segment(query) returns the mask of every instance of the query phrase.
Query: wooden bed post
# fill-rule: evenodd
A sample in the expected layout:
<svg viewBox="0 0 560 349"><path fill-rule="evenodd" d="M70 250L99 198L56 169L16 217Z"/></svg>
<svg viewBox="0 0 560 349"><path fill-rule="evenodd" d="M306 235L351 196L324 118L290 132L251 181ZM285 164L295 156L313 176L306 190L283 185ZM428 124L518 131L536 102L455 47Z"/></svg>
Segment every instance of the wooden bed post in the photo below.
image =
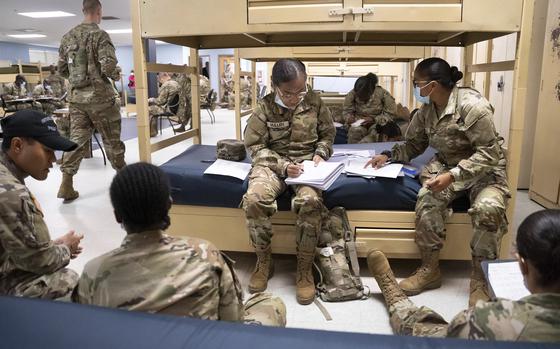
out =
<svg viewBox="0 0 560 349"><path fill-rule="evenodd" d="M492 72L488 71L485 75L485 79L484 94L485 97L488 101L490 98L491 80L491 76ZM487 56L486 63L492 63L493 40L488 40L487 45Z"/></svg>
<svg viewBox="0 0 560 349"><path fill-rule="evenodd" d="M141 34L140 11L142 0L133 0L131 3L131 14L133 34L133 50L134 54L135 82L136 98L139 156L140 161L151 162L151 147L149 123L148 101L147 78L145 48L145 44Z"/></svg>
<svg viewBox="0 0 560 349"><path fill-rule="evenodd" d="M234 51L234 85L235 107L235 117L236 137L238 140L242 140L241 129L241 102L240 87L241 61L238 47Z"/></svg>
<svg viewBox="0 0 560 349"><path fill-rule="evenodd" d="M194 72L190 74L191 84L191 110L192 114L191 125L191 129L195 129L198 130L198 134L193 137L193 144L201 144L201 126L200 103L199 73L200 69L199 64L199 58L198 49L190 48L189 62L189 66L195 68Z"/></svg>
<svg viewBox="0 0 560 349"><path fill-rule="evenodd" d="M506 246L510 247L513 233L513 218L521 158L521 149L523 138L523 133L525 114L525 105L527 97L528 76L531 41L532 35L535 0L525 0L523 3L523 8L521 24L521 30L518 35L515 65L514 76L512 116L510 124L509 141L507 155L508 160L507 173L509 185L512 196L509 203L507 213L509 224L508 229L510 234L506 234L502 243L502 247ZM501 258L505 257L506 251L501 251Z"/></svg>
<svg viewBox="0 0 560 349"><path fill-rule="evenodd" d="M472 87L473 85L473 77L472 72L469 71L469 66L473 65L474 57L474 45L468 45L464 47L464 66L463 73L464 71L463 86L466 87Z"/></svg>
<svg viewBox="0 0 560 349"><path fill-rule="evenodd" d="M252 59L251 63L252 75L252 86L251 84L252 92L252 99L251 108L254 109L256 108L258 96L259 96L260 90L258 87L257 82L257 76L256 61Z"/></svg>

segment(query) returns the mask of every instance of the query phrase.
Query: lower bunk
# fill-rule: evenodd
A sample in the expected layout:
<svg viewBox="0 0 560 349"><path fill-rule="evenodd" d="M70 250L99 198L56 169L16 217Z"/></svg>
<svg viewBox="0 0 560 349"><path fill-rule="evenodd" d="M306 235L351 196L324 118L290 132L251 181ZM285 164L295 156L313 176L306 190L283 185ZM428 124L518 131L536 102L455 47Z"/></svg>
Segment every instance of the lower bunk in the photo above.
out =
<svg viewBox="0 0 560 349"><path fill-rule="evenodd" d="M248 182L225 176L204 175L204 171L216 157L216 147L195 145L160 167L169 176L174 204L170 212L171 225L169 230L170 234L193 236L211 241L220 249L227 251L249 252L253 251L250 243L243 210L239 208ZM328 190L322 194L326 208L341 206L346 208L351 226L355 231L359 256L364 257L371 248L382 249L390 258L419 258L419 252L415 242L415 206L417 193L421 186L417 179L405 176L394 179L350 177L342 174ZM469 204L465 196L452 203L452 213L446 223L446 242L440 257L449 260L471 260L470 241L473 234L471 220L467 212ZM272 218L274 236L272 245L273 253L295 254L295 231L296 215L290 211L290 195L289 190L278 198L278 211ZM335 151L350 149L367 150L378 153L391 147L393 143L372 143L374 144L335 145ZM510 253L511 232L502 238L500 258L508 258ZM417 169L426 164L435 152L429 149L412 163Z"/></svg>

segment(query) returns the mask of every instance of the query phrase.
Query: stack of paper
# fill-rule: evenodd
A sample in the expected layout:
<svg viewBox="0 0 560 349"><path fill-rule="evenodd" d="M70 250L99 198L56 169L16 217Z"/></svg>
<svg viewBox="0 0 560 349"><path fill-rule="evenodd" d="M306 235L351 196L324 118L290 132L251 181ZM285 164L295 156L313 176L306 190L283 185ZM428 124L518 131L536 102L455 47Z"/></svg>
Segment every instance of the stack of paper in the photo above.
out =
<svg viewBox="0 0 560 349"><path fill-rule="evenodd" d="M334 182L337 179L344 169L344 163L340 162L320 162L316 168L313 161L303 161L304 171L299 177L293 178L288 178L284 181L289 185L308 185L323 190L327 190Z"/></svg>
<svg viewBox="0 0 560 349"><path fill-rule="evenodd" d="M530 293L524 285L523 276L519 268L519 264L517 261L501 262L488 262L488 276L487 278L495 296L499 298L502 298L514 300L518 300L529 295Z"/></svg>
<svg viewBox="0 0 560 349"><path fill-rule="evenodd" d="M375 155L375 151L370 152L369 150L346 149L345 149L336 149L333 153L331 157L331 158L346 157L370 158L371 158L371 156Z"/></svg>
<svg viewBox="0 0 560 349"><path fill-rule="evenodd" d="M365 169L364 167L368 160L350 160L347 165L345 169L347 175L352 176L362 176L366 178L384 177L385 178L397 178L403 166L402 164L388 164L378 169L369 166Z"/></svg>
<svg viewBox="0 0 560 349"><path fill-rule="evenodd" d="M243 180L245 180L251 169L251 164L249 163L230 161L218 159L204 171L204 174L208 174L226 176L234 177Z"/></svg>

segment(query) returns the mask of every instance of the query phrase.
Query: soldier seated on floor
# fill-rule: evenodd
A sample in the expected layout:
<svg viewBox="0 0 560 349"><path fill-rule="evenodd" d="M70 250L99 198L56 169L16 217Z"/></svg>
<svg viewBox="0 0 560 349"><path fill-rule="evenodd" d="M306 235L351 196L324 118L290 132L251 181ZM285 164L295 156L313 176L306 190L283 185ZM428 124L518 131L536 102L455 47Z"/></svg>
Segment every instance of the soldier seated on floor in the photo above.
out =
<svg viewBox="0 0 560 349"><path fill-rule="evenodd" d="M24 180L28 175L39 181L45 180L55 159L54 150L71 151L78 145L60 136L52 119L44 114L34 110L23 110L2 119L3 140L0 152L0 295L5 295L52 299L64 298L70 295L76 284L79 275L66 267L72 258L76 258L81 252L80 242L83 236L72 231L55 240L51 240L41 207L36 199L26 186Z"/></svg>
<svg viewBox="0 0 560 349"><path fill-rule="evenodd" d="M110 196L116 220L126 229L127 235L120 247L90 261L85 266L74 295L74 300L80 303L153 313L195 317L213 320L223 320L275 326L285 326L286 320L285 306L281 299L265 293L254 295L244 305L242 290L229 258L223 254L211 243L202 239L173 237L163 233L170 225L169 210L171 206L169 182L164 172L156 166L145 163L137 163L124 167L114 178L110 187Z"/></svg>
<svg viewBox="0 0 560 349"><path fill-rule="evenodd" d="M516 239L517 257L525 285L532 294L517 301L502 299L487 302L480 300L472 308L460 312L449 324L437 313L425 306L418 307L410 300L397 283L385 255L380 251L371 251L368 256L368 267L378 283L389 309L391 325L396 334L437 337L450 337L471 339L556 342L560 341L560 288L560 210L544 210L532 214L523 221L518 230Z"/></svg>

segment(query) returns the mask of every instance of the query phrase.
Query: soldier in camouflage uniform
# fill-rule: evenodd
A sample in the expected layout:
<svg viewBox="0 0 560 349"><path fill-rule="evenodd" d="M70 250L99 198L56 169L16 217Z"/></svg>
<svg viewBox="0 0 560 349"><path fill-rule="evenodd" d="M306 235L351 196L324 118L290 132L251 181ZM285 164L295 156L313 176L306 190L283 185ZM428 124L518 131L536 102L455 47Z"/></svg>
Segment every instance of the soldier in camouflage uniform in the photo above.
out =
<svg viewBox="0 0 560 349"><path fill-rule="evenodd" d="M248 190L243 198L243 207L252 244L257 254L257 263L250 280L249 291L254 292L264 291L273 268L271 257L272 224L270 218L277 211L276 198L288 188L283 180L287 177L298 177L302 172L301 161L312 160L317 164L330 158L335 134L335 128L329 111L317 94L307 90L305 66L300 61L291 59L281 59L274 64L272 75L275 91L262 99L248 121L244 136L245 144L252 157L252 168L249 178ZM292 210L297 213L296 232L297 248L296 299L301 304L309 304L314 300L315 290L311 268L321 224L321 218L325 211L320 190L304 185L293 186Z"/></svg>
<svg viewBox="0 0 560 349"><path fill-rule="evenodd" d="M233 68L231 64L227 64L225 69L222 75L221 82L221 86L223 93L222 99L222 103L228 103L228 108L233 109L234 107L234 100L231 99L234 94L234 80L233 82L234 75Z"/></svg>
<svg viewBox="0 0 560 349"><path fill-rule="evenodd" d="M158 130L158 120L155 116L168 111L173 98L179 94L180 87L178 82L172 79L170 73L163 72L158 74L158 79L161 84L157 98L151 98L148 100L149 106L150 128L150 133L151 137L156 137ZM179 99L178 103L180 103Z"/></svg>
<svg viewBox="0 0 560 349"><path fill-rule="evenodd" d="M71 123L71 140L78 144L78 148L72 152L64 154L61 169L63 173L63 179L57 196L67 201L76 199L80 194L73 188L73 177L77 172L84 154L83 147L90 142L94 129L101 134L107 156L113 168L117 170L125 166L124 156L125 147L120 138L121 128L120 106L117 102L114 89L111 80L118 81L120 77L120 69L117 65L114 46L108 34L99 28L102 15L101 3L97 0L84 0L83 4L84 22L72 29L63 36L59 50L58 70L62 76L68 78L70 82L70 88L68 97Z"/></svg>
<svg viewBox="0 0 560 349"><path fill-rule="evenodd" d="M110 188L110 195L117 221L126 229L127 235L120 247L88 262L85 267L74 296L75 300L80 303L155 313L194 317L212 320L243 321L278 326L286 326L285 307L282 301L267 294L258 294L244 306L242 290L233 268L233 262L210 242L201 239L172 237L162 232L169 226L170 190L166 175L158 167L145 163L138 163L126 167L115 176Z"/></svg>
<svg viewBox="0 0 560 349"><path fill-rule="evenodd" d="M182 124L180 128L176 129L177 132L184 132L188 124L192 118L191 85L191 80L189 75L184 74L180 74L175 78L179 85L180 105L179 104L178 116L181 123ZM199 105L205 104L208 95L211 89L209 79L202 75L199 75ZM215 109L215 101L214 98L210 107L212 111Z"/></svg>
<svg viewBox="0 0 560 349"><path fill-rule="evenodd" d="M395 145L393 149L375 157L369 163L381 167L388 159L407 162L423 153L429 145L437 150L435 157L423 169L420 180L423 185L419 192L416 207L416 242L421 252L422 264L412 276L402 281L400 285L408 295L418 294L424 290L440 287L439 252L443 246L445 238L445 222L449 215L451 201L463 195L468 195L471 205L468 212L472 219L473 231L471 246L473 270L471 276L469 305L473 306L478 299L488 299L487 287L480 265L481 260L492 260L498 257L501 238L507 231L506 206L510 196L506 176L506 159L493 123L493 107L476 91L469 88L457 88L455 83L463 77L456 67L451 68L447 62L438 58L430 58L423 61L417 66L414 74L415 94L418 100L424 103L412 120L406 135L406 142Z"/></svg>
<svg viewBox="0 0 560 349"><path fill-rule="evenodd" d="M48 115L52 115L55 110L64 106L64 103L59 100L55 98L54 92L51 87L45 79L43 82L35 86L33 90L32 94L34 98L50 97L54 99L47 99L39 101L41 105L43 112ZM66 135L62 135L67 137Z"/></svg>
<svg viewBox="0 0 560 349"><path fill-rule="evenodd" d="M376 125L384 125L389 121L394 121L396 112L396 104L394 99L388 91L377 85L378 79L375 74L370 73L357 79L353 90L348 93L344 101L343 108L343 113L344 123L348 131L348 144L377 142ZM360 126L353 126L352 124L361 119L365 120Z"/></svg>
<svg viewBox="0 0 560 349"><path fill-rule="evenodd" d="M55 110L60 108L64 108L65 104L64 99L66 96L67 90L66 86L67 80L65 79L57 73L57 67L51 64L50 69L50 75L44 79L47 84L51 87L54 96L60 100L55 103ZM70 139L70 116L66 114L62 116L59 116L54 119L60 134L65 137Z"/></svg>
<svg viewBox="0 0 560 349"><path fill-rule="evenodd" d="M251 81L247 78L243 77L240 80L241 91L240 89L241 97L241 109L248 109L251 107L252 99L252 94ZM228 104L232 109L235 105L235 93L231 92L228 96Z"/></svg>
<svg viewBox="0 0 560 349"><path fill-rule="evenodd" d="M80 241L83 236L71 232L55 240L51 240L40 205L25 184L25 177L30 176L37 180L45 180L55 159L54 150L68 151L75 148L76 144L60 136L52 119L43 113L31 110L24 110L2 119L3 141L0 153L0 295L7 295L54 299L66 297L71 293L78 279L78 275L72 270L65 268L70 260L81 253Z"/></svg>
<svg viewBox="0 0 560 349"><path fill-rule="evenodd" d="M32 109L40 110L42 106L38 103L29 102L23 103L10 103L11 100L19 99L28 97L27 90L27 81L23 75L17 74L14 83L9 83L4 86L3 97L6 102L7 107L5 112L13 112L17 110Z"/></svg>
<svg viewBox="0 0 560 349"><path fill-rule="evenodd" d="M400 288L395 279L385 255L380 251L371 251L368 256L368 267L377 281L389 309L391 325L395 334L421 336L495 340L560 342L560 276L558 272L560 265L560 210L543 210L529 216L520 226L517 236L517 241L519 265L527 287L532 294L517 301L504 299L500 299L490 302L478 301L473 308L459 312L448 325L444 318L428 307L415 305Z"/></svg>

